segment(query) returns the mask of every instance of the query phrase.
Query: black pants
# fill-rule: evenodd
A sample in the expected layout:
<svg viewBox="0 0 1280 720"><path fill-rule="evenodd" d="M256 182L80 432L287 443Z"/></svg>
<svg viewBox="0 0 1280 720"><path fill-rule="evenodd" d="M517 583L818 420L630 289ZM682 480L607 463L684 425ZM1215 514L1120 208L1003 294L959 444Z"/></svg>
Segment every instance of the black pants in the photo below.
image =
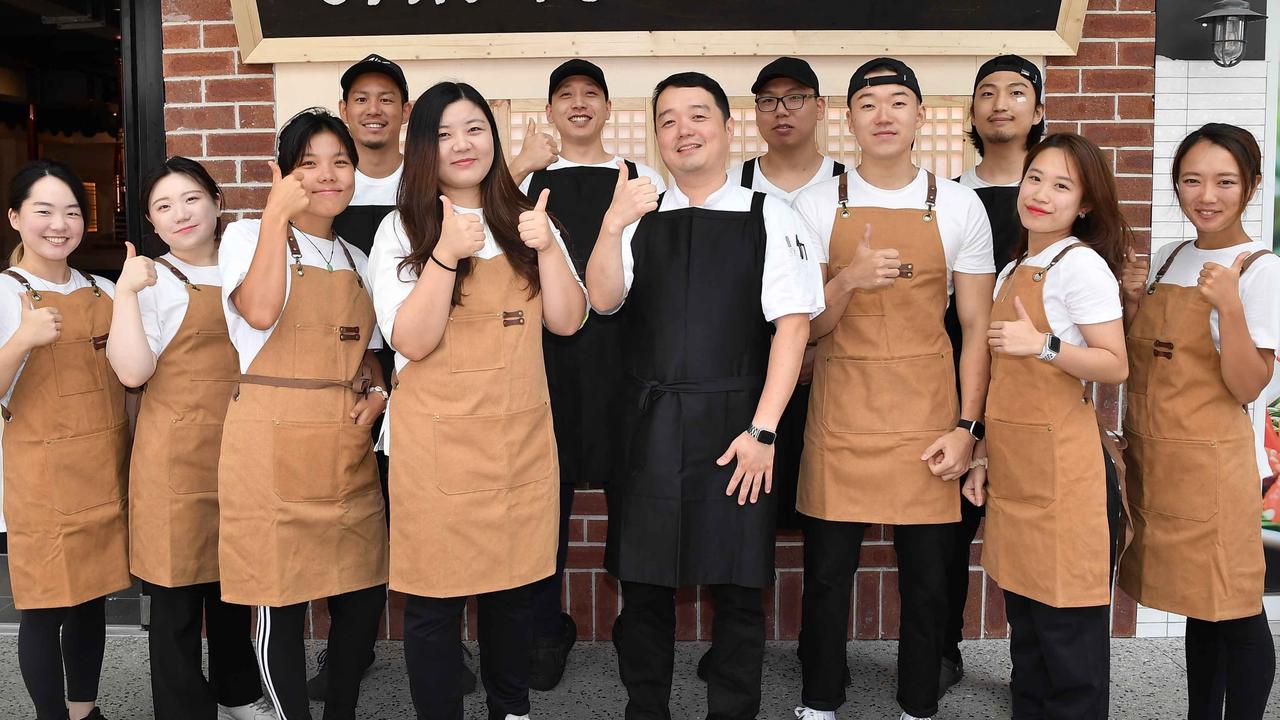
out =
<svg viewBox="0 0 1280 720"><path fill-rule="evenodd" d="M1011 685L1014 720L1104 720L1108 717L1109 695L1109 672L1110 606L1059 608L1005 590L1006 617L1010 626L1010 652L1013 668ZM1104 460L1111 565L1109 578L1114 576L1116 552L1123 525L1123 510L1115 467L1104 453Z"/></svg>
<svg viewBox="0 0 1280 720"><path fill-rule="evenodd" d="M18 649L20 670L25 684L35 706L38 720L51 720L65 718L67 714L67 702L91 702L96 701L105 645L105 597L92 600L73 607L21 610Z"/></svg>
<svg viewBox="0 0 1280 720"><path fill-rule="evenodd" d="M844 674L852 587L867 524L805 518L804 575L801 629L799 647L803 676L802 703L815 710L836 711L845 701ZM898 683L897 700L903 710L918 717L931 717L937 709L939 675L947 609L946 568L955 532L952 524L900 525L892 528L899 570L900 624L897 670Z"/></svg>
<svg viewBox="0 0 1280 720"><path fill-rule="evenodd" d="M1185 644L1188 680L1188 720L1260 720L1264 717L1275 672L1275 650L1265 612L1251 617L1215 622L1187 618Z"/></svg>
<svg viewBox="0 0 1280 720"><path fill-rule="evenodd" d="M947 587L948 609L943 653L946 658L958 664L961 659L959 645L963 639L964 615L969 590L971 557L971 548L982 519L985 515L985 508L973 505L968 499L961 496L961 520L953 525L955 535L951 555L947 565ZM966 478L962 477L956 482L962 486Z"/></svg>
<svg viewBox="0 0 1280 720"><path fill-rule="evenodd" d="M461 720L463 716L463 692L458 680L464 675L459 640L466 597L432 598L409 595L406 600L404 616L404 651L411 695L418 720ZM533 636L530 584L518 588L477 595L477 633L480 649L481 678L486 691L489 719L504 720L506 715L527 715L530 709L528 683Z"/></svg>
<svg viewBox="0 0 1280 720"><path fill-rule="evenodd" d="M531 588L532 600L532 620L535 638L558 637L561 631L562 593L564 573L566 564L569 539L569 526L575 492L575 485L563 483L560 487L560 516L556 568L555 574L532 584Z"/></svg>
<svg viewBox="0 0 1280 720"><path fill-rule="evenodd" d="M148 638L153 702L156 720L215 720L219 704L231 707L246 705L262 697L259 672L251 635L251 608L225 603L220 598L220 584L216 582L172 588L143 583L151 599L151 624ZM207 626L209 677L207 681L202 668L201 624Z"/></svg>
<svg viewBox="0 0 1280 720"><path fill-rule="evenodd" d="M379 585L327 598L327 605L331 620L328 645L328 677L323 718L327 720L354 720L361 677L377 636L386 597L386 585ZM258 606L257 651L263 681L281 720L312 720L306 686L306 661L303 635L308 602L281 607Z"/></svg>
<svg viewBox="0 0 1280 720"><path fill-rule="evenodd" d="M672 682L676 625L675 606L675 588L623 581L621 587L624 604L613 631L613 639L618 651L620 676L628 694L625 720L671 720L669 706ZM765 635L762 589L732 585L712 585L711 590L715 606L707 682L708 720L753 720L759 714Z"/></svg>

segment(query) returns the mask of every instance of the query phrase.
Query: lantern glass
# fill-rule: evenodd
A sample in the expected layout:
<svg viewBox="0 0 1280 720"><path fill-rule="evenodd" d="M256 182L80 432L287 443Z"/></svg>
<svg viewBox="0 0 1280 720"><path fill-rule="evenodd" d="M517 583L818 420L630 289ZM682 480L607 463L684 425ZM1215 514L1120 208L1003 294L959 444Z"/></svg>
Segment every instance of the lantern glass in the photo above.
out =
<svg viewBox="0 0 1280 720"><path fill-rule="evenodd" d="M1245 18L1238 16L1227 16L1213 19L1213 48L1215 63L1223 67L1231 67L1238 64L1244 53L1245 47Z"/></svg>

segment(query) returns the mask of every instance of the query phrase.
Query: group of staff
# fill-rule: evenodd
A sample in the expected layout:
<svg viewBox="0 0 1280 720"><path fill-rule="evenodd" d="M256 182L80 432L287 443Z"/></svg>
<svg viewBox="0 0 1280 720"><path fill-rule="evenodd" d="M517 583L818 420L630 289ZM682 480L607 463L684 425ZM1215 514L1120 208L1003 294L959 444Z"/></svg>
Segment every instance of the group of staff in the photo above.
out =
<svg viewBox="0 0 1280 720"><path fill-rule="evenodd" d="M151 677L156 718L309 720L311 699L323 700L325 720L353 719L389 588L404 593L404 651L414 709L419 720L460 720L470 677L458 642L466 597L477 596L481 675L491 720L528 720L531 690L558 685L577 632L561 600L574 486L605 483L609 508L605 567L620 580L623 606L613 628L628 720L669 720L678 587L706 584L715 603L711 648L699 664L710 720L758 717L766 630L762 590L773 581L775 527L801 527L805 536L799 719L833 720L846 700L850 595L867 526L888 524L897 556L901 621L897 681L901 720L929 719L965 672L959 650L972 540L985 510L982 564L1003 591L1010 632L1014 718L1107 718L1112 577L1144 605L1187 615L1188 718L1261 719L1274 675L1274 651L1262 602L1261 493L1246 405L1269 383L1280 333L1280 259L1245 233L1241 218L1262 177L1261 151L1248 131L1211 123L1184 139L1171 166L1174 190L1198 237L1139 256L1121 210L1109 156L1079 134L1045 134L1041 70L1018 55L991 58L975 76L970 135L984 161L953 182L912 164L912 149L926 114L915 72L896 58L874 58L852 73L845 98L861 161L852 169L818 152L814 133L828 111L815 72L796 57L769 62L751 88L766 153L725 171L735 128L720 84L696 71L668 76L652 92L655 144L671 178L606 151L601 137L611 109L604 72L592 62L571 59L550 73L546 114L559 139L530 127L509 165L490 105L470 84L441 81L411 102L402 69L373 54L343 74L338 116L314 107L284 124L262 218L221 225L222 193L199 162L171 157L139 186L148 217L169 252L153 260L129 250L117 284L67 265L84 232L85 187L63 164L37 160L12 179L9 220L22 239L0 281L4 496L21 670L40 720L94 718L104 643L104 597L140 577L152 598ZM304 641L308 602L326 599L331 625L322 671L308 681ZM1126 384L1123 446L1096 420L1091 383ZM144 388L131 441L123 386ZM209 635L209 676L202 671L201 623Z"/></svg>

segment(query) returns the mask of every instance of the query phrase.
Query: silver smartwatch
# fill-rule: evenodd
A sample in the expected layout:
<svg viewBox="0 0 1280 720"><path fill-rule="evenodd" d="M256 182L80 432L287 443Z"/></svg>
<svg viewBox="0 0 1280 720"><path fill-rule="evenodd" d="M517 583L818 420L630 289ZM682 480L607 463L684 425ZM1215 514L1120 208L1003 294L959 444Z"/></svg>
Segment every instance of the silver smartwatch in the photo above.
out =
<svg viewBox="0 0 1280 720"><path fill-rule="evenodd" d="M1038 357L1039 360L1049 362L1055 359L1060 352L1061 344L1061 339L1052 333L1045 333L1045 343Z"/></svg>

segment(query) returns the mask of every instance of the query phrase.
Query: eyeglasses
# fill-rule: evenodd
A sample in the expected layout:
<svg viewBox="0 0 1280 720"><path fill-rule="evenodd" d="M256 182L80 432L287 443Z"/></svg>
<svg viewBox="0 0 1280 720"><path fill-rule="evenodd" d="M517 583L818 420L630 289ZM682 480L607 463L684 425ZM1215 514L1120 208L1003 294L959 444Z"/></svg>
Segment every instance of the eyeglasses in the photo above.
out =
<svg viewBox="0 0 1280 720"><path fill-rule="evenodd" d="M755 99L755 104L758 111L763 112L772 112L776 111L780 100L785 109L793 111L798 110L802 108L806 99L819 97L816 93L812 94L790 94L782 97L766 96L760 96Z"/></svg>

